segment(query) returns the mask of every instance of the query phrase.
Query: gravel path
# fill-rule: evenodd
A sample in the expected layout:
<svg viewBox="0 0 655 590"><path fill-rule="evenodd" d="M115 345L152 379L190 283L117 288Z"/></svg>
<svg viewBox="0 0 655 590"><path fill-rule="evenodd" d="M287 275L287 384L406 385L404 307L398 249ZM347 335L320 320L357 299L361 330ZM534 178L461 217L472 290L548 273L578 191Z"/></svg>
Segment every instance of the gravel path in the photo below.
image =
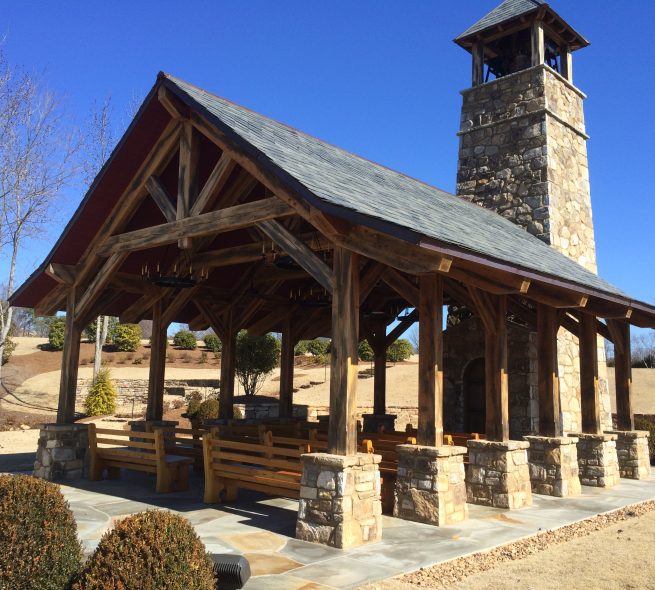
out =
<svg viewBox="0 0 655 590"><path fill-rule="evenodd" d="M459 590L509 590L644 589L655 589L655 562L652 558L652 547L655 540L655 500L621 509L500 547L488 552L479 553L415 572L397 579L389 580L366 586L366 590L413 590L417 588Z"/></svg>

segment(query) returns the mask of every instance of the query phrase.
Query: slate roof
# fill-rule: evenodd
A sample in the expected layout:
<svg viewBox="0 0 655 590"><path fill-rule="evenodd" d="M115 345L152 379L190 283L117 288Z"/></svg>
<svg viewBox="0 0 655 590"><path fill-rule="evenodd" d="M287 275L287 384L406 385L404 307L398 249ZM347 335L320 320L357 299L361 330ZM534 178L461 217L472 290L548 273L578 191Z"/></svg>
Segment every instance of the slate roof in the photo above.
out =
<svg viewBox="0 0 655 590"><path fill-rule="evenodd" d="M444 191L370 161L289 127L168 75L163 75L167 86L186 103L202 112L219 127L228 128L258 151L257 157L272 162L282 174L288 174L321 203L339 210L348 210L396 228L410 241L417 243L427 238L489 258L622 297L628 297L623 292L496 213L475 205Z"/></svg>
<svg viewBox="0 0 655 590"><path fill-rule="evenodd" d="M543 5L548 4L543 0L505 0L501 4L479 20L456 38L456 41L464 38L510 20L516 17L533 11Z"/></svg>

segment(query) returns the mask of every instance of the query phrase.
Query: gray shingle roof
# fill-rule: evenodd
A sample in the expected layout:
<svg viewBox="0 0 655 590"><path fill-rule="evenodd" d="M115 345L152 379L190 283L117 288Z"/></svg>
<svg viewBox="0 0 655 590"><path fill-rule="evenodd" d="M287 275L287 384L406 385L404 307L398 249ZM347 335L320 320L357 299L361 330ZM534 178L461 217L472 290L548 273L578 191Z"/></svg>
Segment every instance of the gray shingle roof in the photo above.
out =
<svg viewBox="0 0 655 590"><path fill-rule="evenodd" d="M431 239L490 258L615 295L628 297L618 289L499 215L434 187L348 152L174 78L166 76L179 96L203 110L220 124L227 126L277 166L295 179L319 200L328 205L349 210L403 229L417 242L422 238Z"/></svg>
<svg viewBox="0 0 655 590"><path fill-rule="evenodd" d="M462 39L491 27L505 22L523 14L530 12L545 4L545 0L506 0L497 7L470 27L456 38L456 40Z"/></svg>

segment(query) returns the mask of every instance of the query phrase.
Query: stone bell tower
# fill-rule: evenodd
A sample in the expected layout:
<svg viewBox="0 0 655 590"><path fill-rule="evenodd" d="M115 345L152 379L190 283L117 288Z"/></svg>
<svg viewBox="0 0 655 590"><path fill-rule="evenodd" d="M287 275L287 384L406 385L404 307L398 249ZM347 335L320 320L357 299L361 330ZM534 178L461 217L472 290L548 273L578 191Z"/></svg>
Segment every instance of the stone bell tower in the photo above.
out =
<svg viewBox="0 0 655 590"><path fill-rule="evenodd" d="M542 0L506 0L456 38L455 42L472 54L472 87L463 91L457 182L457 195L501 214L592 272L597 270L591 203L583 106L585 95L573 84L572 53L590 44ZM562 424L565 431L575 431L581 428L580 405L579 354L577 339L562 329L558 339ZM611 428L609 397L607 389L604 345L599 341L600 371L604 426Z"/></svg>

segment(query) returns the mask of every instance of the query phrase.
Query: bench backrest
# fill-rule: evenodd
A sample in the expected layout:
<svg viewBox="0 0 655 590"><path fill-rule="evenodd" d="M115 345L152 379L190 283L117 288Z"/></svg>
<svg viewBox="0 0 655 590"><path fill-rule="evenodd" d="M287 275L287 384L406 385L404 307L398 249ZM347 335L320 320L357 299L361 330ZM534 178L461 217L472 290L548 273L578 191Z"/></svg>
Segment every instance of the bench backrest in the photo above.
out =
<svg viewBox="0 0 655 590"><path fill-rule="evenodd" d="M115 429L97 428L95 424L91 423L88 429L89 446L92 453L96 453L103 457L118 460L125 460L126 462L156 464L160 462L165 463L164 433L160 430L153 432L140 432Z"/></svg>

